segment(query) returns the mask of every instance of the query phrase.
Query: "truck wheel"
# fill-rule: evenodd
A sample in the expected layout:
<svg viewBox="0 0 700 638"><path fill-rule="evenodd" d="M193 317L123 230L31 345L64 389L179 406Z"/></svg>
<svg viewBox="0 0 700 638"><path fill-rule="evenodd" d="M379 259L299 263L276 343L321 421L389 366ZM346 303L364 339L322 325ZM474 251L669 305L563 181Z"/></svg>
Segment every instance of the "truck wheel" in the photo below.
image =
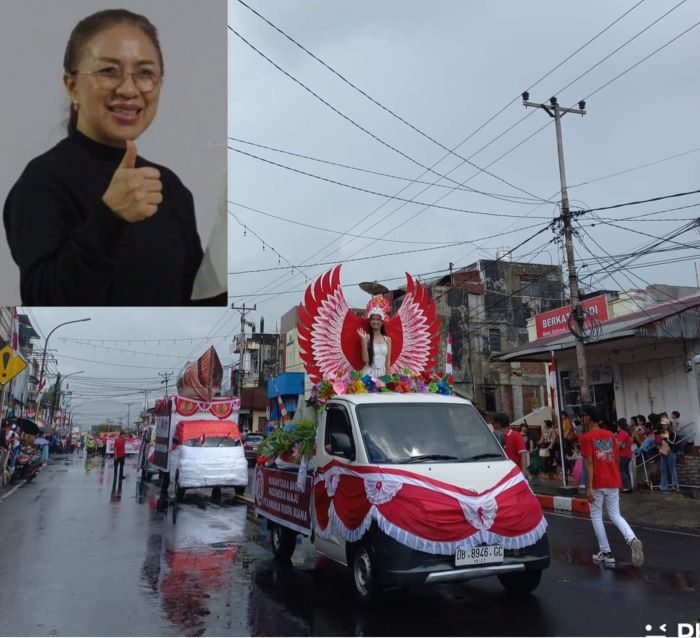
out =
<svg viewBox="0 0 700 638"><path fill-rule="evenodd" d="M355 595L359 602L363 604L369 604L376 600L380 587L377 581L377 570L375 554L370 542L361 542L353 549L350 563Z"/></svg>
<svg viewBox="0 0 700 638"><path fill-rule="evenodd" d="M540 582L542 573L541 570L529 570L524 572L497 575L499 580L508 593L519 595L524 595L529 593L536 589Z"/></svg>
<svg viewBox="0 0 700 638"><path fill-rule="evenodd" d="M289 561L294 552L296 545L296 532L275 523L271 528L272 544L272 548L275 558L280 561Z"/></svg>
<svg viewBox="0 0 700 638"><path fill-rule="evenodd" d="M175 481L176 501L181 504L184 500L185 494L185 488L180 487L179 479L179 475L176 475Z"/></svg>
<svg viewBox="0 0 700 638"><path fill-rule="evenodd" d="M222 495L222 491L220 486L216 486L212 488L211 499L212 502L217 504L221 502Z"/></svg>
<svg viewBox="0 0 700 638"><path fill-rule="evenodd" d="M245 491L245 486L235 486L234 489L236 494L239 495L243 495Z"/></svg>

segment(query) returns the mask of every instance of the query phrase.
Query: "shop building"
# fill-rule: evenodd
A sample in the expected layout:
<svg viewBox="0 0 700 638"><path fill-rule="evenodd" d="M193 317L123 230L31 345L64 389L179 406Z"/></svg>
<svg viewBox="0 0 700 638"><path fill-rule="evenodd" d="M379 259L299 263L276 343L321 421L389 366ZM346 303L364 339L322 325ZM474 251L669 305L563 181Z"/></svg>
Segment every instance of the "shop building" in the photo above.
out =
<svg viewBox="0 0 700 638"><path fill-rule="evenodd" d="M633 415L678 411L684 439L688 442L700 443L700 293L696 288L694 294L681 296L687 290L668 287L653 286L646 290L620 293L606 293L607 317L587 324L585 345L589 383L594 402L610 422L622 417L629 419ZM538 338L495 357L500 362L540 362L547 365L554 360L560 405L570 414L580 414L582 408L574 338L566 325L564 333ZM530 325L531 335L536 327ZM660 302L659 297L669 299Z"/></svg>

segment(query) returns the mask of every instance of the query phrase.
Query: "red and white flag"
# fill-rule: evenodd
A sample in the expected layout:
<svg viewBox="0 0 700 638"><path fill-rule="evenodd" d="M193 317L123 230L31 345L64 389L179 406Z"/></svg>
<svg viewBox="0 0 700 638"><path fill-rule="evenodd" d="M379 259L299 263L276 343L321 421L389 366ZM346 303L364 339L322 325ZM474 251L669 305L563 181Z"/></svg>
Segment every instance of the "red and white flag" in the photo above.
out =
<svg viewBox="0 0 700 638"><path fill-rule="evenodd" d="M287 421L288 417L284 402L282 399L281 395L278 394L277 398L278 402L278 404L281 416L280 417L280 422L283 423Z"/></svg>
<svg viewBox="0 0 700 638"><path fill-rule="evenodd" d="M11 347L16 353L19 349L19 326L17 308L16 306L12 306L12 324L11 343Z"/></svg>

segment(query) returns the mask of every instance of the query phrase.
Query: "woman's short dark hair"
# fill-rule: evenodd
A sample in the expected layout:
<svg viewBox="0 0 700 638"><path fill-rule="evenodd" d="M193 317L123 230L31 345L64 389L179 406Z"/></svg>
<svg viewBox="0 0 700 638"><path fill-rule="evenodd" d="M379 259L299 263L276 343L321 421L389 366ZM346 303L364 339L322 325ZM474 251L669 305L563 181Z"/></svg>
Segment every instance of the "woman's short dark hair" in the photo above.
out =
<svg viewBox="0 0 700 638"><path fill-rule="evenodd" d="M118 24L128 24L140 29L151 41L157 50L161 73L165 72L162 52L156 27L145 16L123 9L110 9L97 12L81 20L74 28L69 38L64 55L64 73L73 74L82 55L84 47L88 40L101 31ZM69 134L76 130L78 114L72 103L71 105L67 129Z"/></svg>

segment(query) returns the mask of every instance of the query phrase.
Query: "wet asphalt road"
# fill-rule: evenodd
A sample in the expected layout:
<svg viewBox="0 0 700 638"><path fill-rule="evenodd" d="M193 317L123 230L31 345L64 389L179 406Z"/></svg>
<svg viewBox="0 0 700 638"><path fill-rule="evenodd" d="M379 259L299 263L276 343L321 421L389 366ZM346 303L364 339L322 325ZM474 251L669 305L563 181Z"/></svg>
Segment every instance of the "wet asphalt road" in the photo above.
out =
<svg viewBox="0 0 700 638"><path fill-rule="evenodd" d="M646 563L640 571L630 565L627 549L615 528L608 531L619 564L613 571L593 565L594 537L589 520L561 515L548 515L553 563L535 594L520 600L508 598L496 580L474 581L470 584L389 591L376 609L364 610L353 604L347 570L315 557L306 543L297 548L293 566L279 565L273 560L260 526L246 506L225 490L221 506L210 503L206 491L188 492L185 504L160 511L157 506L158 486L139 483L132 459L127 460L127 476L120 499L111 498L112 463L76 457L55 460L33 481L0 502L0 635L533 635L600 636L661 634L657 627L667 622L667 636L676 635L677 622L700 622L700 536L645 528L635 530L645 543Z"/></svg>

